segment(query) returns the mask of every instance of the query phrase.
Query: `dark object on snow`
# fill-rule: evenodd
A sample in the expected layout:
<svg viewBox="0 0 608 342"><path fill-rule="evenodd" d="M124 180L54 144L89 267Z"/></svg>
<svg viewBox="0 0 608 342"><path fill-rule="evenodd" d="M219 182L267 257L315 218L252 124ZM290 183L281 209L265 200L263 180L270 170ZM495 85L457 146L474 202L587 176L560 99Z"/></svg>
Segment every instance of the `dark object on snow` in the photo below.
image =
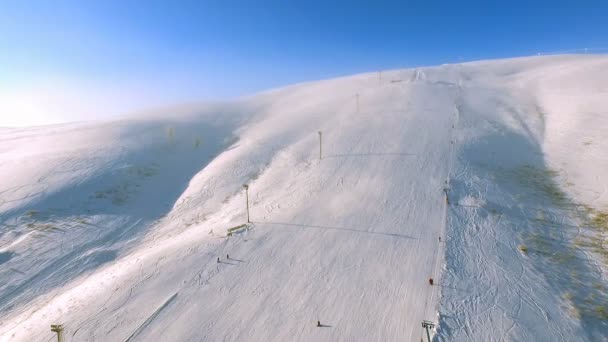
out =
<svg viewBox="0 0 608 342"><path fill-rule="evenodd" d="M220 262L220 258L218 256L217 260L218 264Z"/></svg>
<svg viewBox="0 0 608 342"><path fill-rule="evenodd" d="M441 242L441 237L439 235L438 240L439 238L439 242Z"/></svg>
<svg viewBox="0 0 608 342"><path fill-rule="evenodd" d="M429 278L429 284L432 285L433 285L434 281L433 282L433 278Z"/></svg>
<svg viewBox="0 0 608 342"><path fill-rule="evenodd" d="M320 321L317 321L317 327L321 327L321 325Z"/></svg>
<svg viewBox="0 0 608 342"><path fill-rule="evenodd" d="M230 259L229 254L227 254L227 259Z"/></svg>

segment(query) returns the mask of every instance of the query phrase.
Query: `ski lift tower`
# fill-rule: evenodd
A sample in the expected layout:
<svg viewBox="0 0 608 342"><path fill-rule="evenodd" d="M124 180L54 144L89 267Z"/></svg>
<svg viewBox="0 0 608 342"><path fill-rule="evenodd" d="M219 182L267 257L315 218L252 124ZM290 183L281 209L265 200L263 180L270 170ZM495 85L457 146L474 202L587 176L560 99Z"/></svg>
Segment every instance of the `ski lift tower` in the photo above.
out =
<svg viewBox="0 0 608 342"><path fill-rule="evenodd" d="M247 184L243 184L243 186L246 192L246 200L247 218L247 223L250 223L249 208L249 198L248 193L249 185Z"/></svg>
<svg viewBox="0 0 608 342"><path fill-rule="evenodd" d="M57 335L57 340L58 342L62 342L64 341L63 336L63 325L51 325L51 331L56 333Z"/></svg>
<svg viewBox="0 0 608 342"><path fill-rule="evenodd" d="M422 327L425 328L427 336L427 341L430 342L431 342L429 330L429 328L432 329L434 328L434 323L433 323L429 321L424 320L422 323Z"/></svg>

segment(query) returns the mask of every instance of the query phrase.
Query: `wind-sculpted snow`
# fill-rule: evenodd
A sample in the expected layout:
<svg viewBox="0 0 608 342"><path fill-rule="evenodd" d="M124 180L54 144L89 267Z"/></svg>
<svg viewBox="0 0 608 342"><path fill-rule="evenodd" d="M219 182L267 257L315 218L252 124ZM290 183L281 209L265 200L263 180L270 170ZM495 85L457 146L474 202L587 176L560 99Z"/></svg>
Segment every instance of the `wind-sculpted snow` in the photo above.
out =
<svg viewBox="0 0 608 342"><path fill-rule="evenodd" d="M365 74L273 90L230 103L168 110L117 122L0 130L0 341L50 341L50 324L64 324L66 341L419 341L426 338L421 321L435 322L434 341L599 341L608 338L607 253L605 218L608 202L608 140L601 135L608 130L608 58L601 56L564 56L505 60ZM247 224L244 184L248 184L251 222ZM322 160L319 156L319 130L323 136Z"/></svg>

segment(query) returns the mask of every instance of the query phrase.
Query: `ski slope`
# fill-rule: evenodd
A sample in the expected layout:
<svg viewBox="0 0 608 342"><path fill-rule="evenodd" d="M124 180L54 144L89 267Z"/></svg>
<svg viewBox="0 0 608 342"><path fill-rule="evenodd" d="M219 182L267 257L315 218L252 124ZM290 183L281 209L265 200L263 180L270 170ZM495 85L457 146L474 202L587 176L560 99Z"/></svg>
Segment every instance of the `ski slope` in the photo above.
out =
<svg viewBox="0 0 608 342"><path fill-rule="evenodd" d="M226 103L166 109L119 121L0 130L0 341L51 341L50 324L64 324L66 341L420 341L426 338L421 321L435 322L434 341L600 341L608 338L607 246L602 245L608 231L601 218L608 208L608 56L574 55L489 61L373 73L290 86ZM247 222L244 183L249 185L250 224L227 237L228 229ZM319 130L323 134L320 159Z"/></svg>

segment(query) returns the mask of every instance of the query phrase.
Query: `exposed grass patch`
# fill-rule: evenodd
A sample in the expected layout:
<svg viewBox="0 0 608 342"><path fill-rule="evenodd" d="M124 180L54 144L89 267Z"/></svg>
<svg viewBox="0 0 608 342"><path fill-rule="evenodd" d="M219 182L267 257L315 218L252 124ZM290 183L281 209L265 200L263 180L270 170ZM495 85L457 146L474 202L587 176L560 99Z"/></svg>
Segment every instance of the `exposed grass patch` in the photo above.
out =
<svg viewBox="0 0 608 342"><path fill-rule="evenodd" d="M565 193L559 187L555 179L559 174L559 172L548 168L541 168L526 164L507 172L507 174L513 176L517 181L519 183L529 190L533 190L531 197L535 198L548 200L558 207L566 207L573 204L568 199Z"/></svg>
<svg viewBox="0 0 608 342"><path fill-rule="evenodd" d="M42 223L32 222L33 223L29 223L25 226L29 229L41 232L60 231L64 231L63 229L56 227L51 224L46 223Z"/></svg>
<svg viewBox="0 0 608 342"><path fill-rule="evenodd" d="M518 248L523 254L527 254L528 253L528 249L527 246L523 245L519 245Z"/></svg>
<svg viewBox="0 0 608 342"><path fill-rule="evenodd" d="M117 184L111 185L108 189L95 191L90 197L91 198L100 200L107 199L114 205L119 206L125 205L134 193L140 188L145 179L157 175L159 166L155 163L151 163L143 166L132 166L126 169L125 174L122 175L123 177Z"/></svg>
<svg viewBox="0 0 608 342"><path fill-rule="evenodd" d="M554 253L550 255L551 258L554 263L560 264L562 265L570 263L574 261L575 261L576 257L572 250L568 248L567 252L563 253Z"/></svg>
<svg viewBox="0 0 608 342"><path fill-rule="evenodd" d="M99 200L108 199L112 204L117 205L124 205L127 201L129 197L130 192L128 187L118 187L116 188L108 189L104 191L96 191L92 197Z"/></svg>
<svg viewBox="0 0 608 342"><path fill-rule="evenodd" d="M522 254L530 254L555 267L561 274L554 280L563 281L568 290L563 296L568 314L575 319L591 319L604 321L608 319L608 294L602 282L581 268L582 264L589 261L581 255L581 251L592 253L608 266L608 243L605 239L608 232L608 211L603 211L584 206L572 201L560 187L556 179L558 171L526 165L513 169L504 171L503 175L512 179L525 190L518 190L517 193L525 193L525 196L514 196L514 199L523 201L521 208L530 212L527 222L533 231L526 233L518 249ZM542 207L553 207L557 210L547 210ZM535 208L528 208L532 202Z"/></svg>
<svg viewBox="0 0 608 342"><path fill-rule="evenodd" d="M594 229L606 232L608 232L608 212L603 212L595 210L592 213L592 217L590 221L590 224Z"/></svg>
<svg viewBox="0 0 608 342"><path fill-rule="evenodd" d="M595 209L588 206L583 206L584 210L583 220L586 226L590 228L591 231L587 235L578 238L575 242L576 246L596 254L599 255L603 262L608 266L608 243L606 240L606 235L608 232L608 212Z"/></svg>
<svg viewBox="0 0 608 342"><path fill-rule="evenodd" d="M28 210L25 214L27 217L32 218L36 217L39 213L39 211L35 210Z"/></svg>
<svg viewBox="0 0 608 342"><path fill-rule="evenodd" d="M602 306L598 305L597 307L596 305L595 311L597 318L601 320L608 320L608 307L606 306Z"/></svg>
<svg viewBox="0 0 608 342"><path fill-rule="evenodd" d="M571 318L575 319L580 320L581 316L580 310L574 305L573 305L568 308L568 312Z"/></svg>
<svg viewBox="0 0 608 342"><path fill-rule="evenodd" d="M127 201L127 198L125 197L116 197L112 199L112 204L117 205L115 206L120 206L124 205Z"/></svg>
<svg viewBox="0 0 608 342"><path fill-rule="evenodd" d="M540 221L545 221L545 215L543 211L541 210L537 210L537 211L536 215L535 220Z"/></svg>
<svg viewBox="0 0 608 342"><path fill-rule="evenodd" d="M135 175L141 177L150 177L154 176L158 174L158 170L155 166L151 165L153 166L134 166L129 168L127 172L131 175Z"/></svg>

